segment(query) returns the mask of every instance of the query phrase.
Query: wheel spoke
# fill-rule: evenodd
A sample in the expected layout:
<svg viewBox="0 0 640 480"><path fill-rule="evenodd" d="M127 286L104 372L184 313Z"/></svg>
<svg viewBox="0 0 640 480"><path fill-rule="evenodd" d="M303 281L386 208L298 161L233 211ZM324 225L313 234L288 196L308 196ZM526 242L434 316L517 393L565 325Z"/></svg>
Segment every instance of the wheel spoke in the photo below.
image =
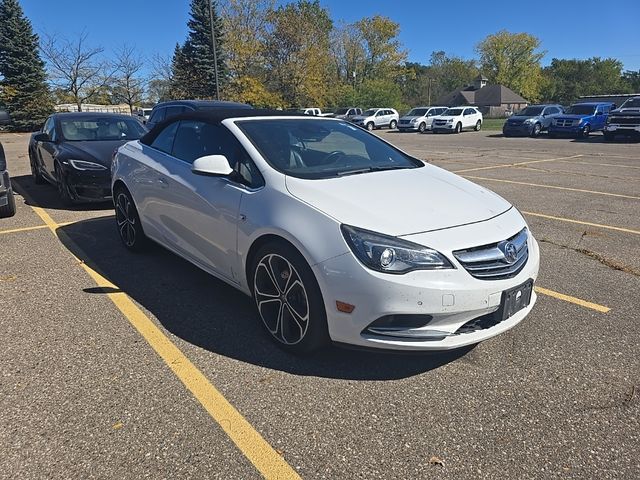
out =
<svg viewBox="0 0 640 480"><path fill-rule="evenodd" d="M281 318L281 325L282 339L287 343L296 343L301 340L304 335L305 329L304 327L297 318L290 306L285 304ZM294 326L298 330L298 334L294 337L287 338L287 333L285 333L285 318L286 316L289 320L286 321L288 327ZM288 313L288 315L285 315L285 308ZM291 331L291 328L286 329Z"/></svg>
<svg viewBox="0 0 640 480"><path fill-rule="evenodd" d="M262 296L266 297L275 298L279 298L280 294L280 291L277 285L275 280L271 274L270 270L264 262L261 262L258 266L256 273L256 278L254 284L254 290ZM267 277L271 283L273 287L277 293L267 293L259 289L258 280L257 282L258 276L258 271L262 268L266 273Z"/></svg>

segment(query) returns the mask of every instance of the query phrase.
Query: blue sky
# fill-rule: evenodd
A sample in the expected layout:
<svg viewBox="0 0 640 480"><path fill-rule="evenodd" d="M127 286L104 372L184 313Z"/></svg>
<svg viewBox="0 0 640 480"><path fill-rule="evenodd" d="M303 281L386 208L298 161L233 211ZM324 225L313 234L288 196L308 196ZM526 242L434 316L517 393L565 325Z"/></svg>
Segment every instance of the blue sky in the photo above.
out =
<svg viewBox="0 0 640 480"><path fill-rule="evenodd" d="M418 0L399 2L391 0L321 0L322 5L328 8L335 22L351 22L363 17L378 14L390 17L401 25L400 38L409 55L409 61L427 63L432 51L443 50L450 54L472 59L475 45L487 35L503 29L515 32L527 32L541 38L543 49L548 52L542 64L548 64L552 58L587 58L592 56L613 57L620 59L628 70L640 70L640 0L617 0L613 2L598 0L564 0L533 2L513 1L426 1ZM155 53L171 54L176 42L184 41L189 9L189 0L110 0L106 2L91 0L20 0L37 33L58 33L73 37L84 29L89 33L89 42L111 51L124 43L136 46L144 55L151 56Z"/></svg>

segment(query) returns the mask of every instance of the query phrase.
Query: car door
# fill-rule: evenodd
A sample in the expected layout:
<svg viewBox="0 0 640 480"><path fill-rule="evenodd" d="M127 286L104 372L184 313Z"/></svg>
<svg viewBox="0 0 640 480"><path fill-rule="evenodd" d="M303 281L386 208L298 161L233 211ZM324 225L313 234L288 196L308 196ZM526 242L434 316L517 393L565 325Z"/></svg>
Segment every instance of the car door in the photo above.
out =
<svg viewBox="0 0 640 480"><path fill-rule="evenodd" d="M232 281L237 281L234 270L236 255L237 227L239 211L243 190L242 186L226 178L197 175L191 171L193 160L206 155L224 155L228 158L237 157L236 149L242 148L230 131L222 126L194 120L182 120L177 129L171 155L165 155L160 161L163 168L159 171L158 186L162 191L159 200L159 222L166 240L170 245L195 263Z"/></svg>
<svg viewBox="0 0 640 480"><path fill-rule="evenodd" d="M384 125L384 120L385 122L384 115L384 110L378 110L375 115L374 120L376 127L380 127Z"/></svg>
<svg viewBox="0 0 640 480"><path fill-rule="evenodd" d="M467 128L472 126L475 125L476 120L474 115L475 111L474 110L470 108L466 108L465 110L464 108L462 123L463 128Z"/></svg>
<svg viewBox="0 0 640 480"><path fill-rule="evenodd" d="M609 111L609 105L599 105L596 110L596 114L594 122L595 124L593 130L603 130L604 128Z"/></svg>
<svg viewBox="0 0 640 480"><path fill-rule="evenodd" d="M36 152L42 167L43 173L51 179L55 179L55 168L54 163L56 144L58 137L55 126L55 118L52 116L47 119L41 131L48 136L49 141L43 141L37 142Z"/></svg>
<svg viewBox="0 0 640 480"><path fill-rule="evenodd" d="M558 115L560 112L558 108L556 107L545 107L544 111L543 112L542 120L541 122L543 129L548 129L554 117Z"/></svg>

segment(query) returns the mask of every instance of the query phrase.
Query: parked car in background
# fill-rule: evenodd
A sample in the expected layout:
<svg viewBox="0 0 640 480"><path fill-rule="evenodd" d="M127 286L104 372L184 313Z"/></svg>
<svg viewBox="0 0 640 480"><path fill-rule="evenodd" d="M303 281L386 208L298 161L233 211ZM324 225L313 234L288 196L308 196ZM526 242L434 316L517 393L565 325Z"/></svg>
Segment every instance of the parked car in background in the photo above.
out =
<svg viewBox="0 0 640 480"><path fill-rule="evenodd" d="M0 218L7 218L15 215L16 211L16 205L9 173L7 167L7 163L5 153L2 145L0 142ZM0 110L0 126L4 126L10 124L10 117L7 111Z"/></svg>
<svg viewBox="0 0 640 480"><path fill-rule="evenodd" d="M483 119L483 115L477 108L469 106L447 108L441 115L434 117L432 125L432 130L434 133L447 132L459 133L465 129L472 129L476 131L480 131L482 126Z"/></svg>
<svg viewBox="0 0 640 480"><path fill-rule="evenodd" d="M399 118L398 129L402 132L413 131L417 131L421 133L425 132L427 130L431 130L433 119L447 110L447 107L434 106L430 107L417 107L412 109L405 115Z"/></svg>
<svg viewBox="0 0 640 480"><path fill-rule="evenodd" d="M141 108L137 110L136 114L141 123L146 124L150 117L151 113L153 109L151 108Z"/></svg>
<svg viewBox="0 0 640 480"><path fill-rule="evenodd" d="M363 111L361 108L351 107L345 108L340 108L331 116L334 118L352 121L356 116L362 115Z"/></svg>
<svg viewBox="0 0 640 480"><path fill-rule="evenodd" d="M562 114L555 117L548 129L548 134L550 137L561 136L568 136L588 138L591 132L600 131L604 130L609 113L613 106L612 102L586 102L573 104Z"/></svg>
<svg viewBox="0 0 640 480"><path fill-rule="evenodd" d="M150 117L147 121L146 126L150 131L156 125L167 119L186 112L224 108L231 109L249 109L254 108L250 105L241 103L227 101L205 100L178 100L159 103L153 107Z"/></svg>
<svg viewBox="0 0 640 480"><path fill-rule="evenodd" d="M357 125L365 128L370 131L380 128L387 127L391 129L395 129L399 120L399 114L395 109L389 108L372 108L365 111L361 115L353 117L353 123Z"/></svg>
<svg viewBox="0 0 640 480"><path fill-rule="evenodd" d="M81 202L99 202L111 199L111 167L112 157L116 149L128 141L138 139L147 132L141 123L131 116L107 113L80 112L82 113L58 113L50 116L40 131L32 134L28 148L32 177L36 184L49 183L57 187L61 199L65 205Z"/></svg>
<svg viewBox="0 0 640 480"><path fill-rule="evenodd" d="M606 141L612 141L616 136L620 135L628 137L633 136L640 139L640 96L627 99L618 109L611 111L607 119L603 134Z"/></svg>
<svg viewBox="0 0 640 480"><path fill-rule="evenodd" d="M547 131L553 119L564 112L563 106L555 104L549 104L547 105L531 105L511 116L506 120L503 126L503 135L507 137L514 136L527 136L536 137L540 135L542 131Z"/></svg>
<svg viewBox="0 0 640 480"><path fill-rule="evenodd" d="M334 115L333 113L323 113L321 109L316 107L311 107L307 108L302 108L293 110L293 111L307 115L325 117L330 117Z"/></svg>
<svg viewBox="0 0 640 480"><path fill-rule="evenodd" d="M477 343L513 328L528 315L537 299L533 287L539 270L539 247L520 212L501 197L452 173L412 157L370 133L341 120L254 111L188 113L119 148L113 166L115 220L123 245L133 251L141 251L149 238L250 296L266 333L285 350L307 353L332 341L371 348L406 350L447 350Z"/></svg>

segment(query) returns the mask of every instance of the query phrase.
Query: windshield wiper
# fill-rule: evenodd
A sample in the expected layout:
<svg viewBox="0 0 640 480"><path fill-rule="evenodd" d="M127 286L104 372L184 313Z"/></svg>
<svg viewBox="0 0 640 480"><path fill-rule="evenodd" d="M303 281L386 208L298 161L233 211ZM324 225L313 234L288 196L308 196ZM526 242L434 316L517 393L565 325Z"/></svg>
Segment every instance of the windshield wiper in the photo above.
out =
<svg viewBox="0 0 640 480"><path fill-rule="evenodd" d="M397 170L402 169L413 168L410 166L372 166L356 169L337 172L337 175L340 176L352 175L364 173L383 171L390 170Z"/></svg>

